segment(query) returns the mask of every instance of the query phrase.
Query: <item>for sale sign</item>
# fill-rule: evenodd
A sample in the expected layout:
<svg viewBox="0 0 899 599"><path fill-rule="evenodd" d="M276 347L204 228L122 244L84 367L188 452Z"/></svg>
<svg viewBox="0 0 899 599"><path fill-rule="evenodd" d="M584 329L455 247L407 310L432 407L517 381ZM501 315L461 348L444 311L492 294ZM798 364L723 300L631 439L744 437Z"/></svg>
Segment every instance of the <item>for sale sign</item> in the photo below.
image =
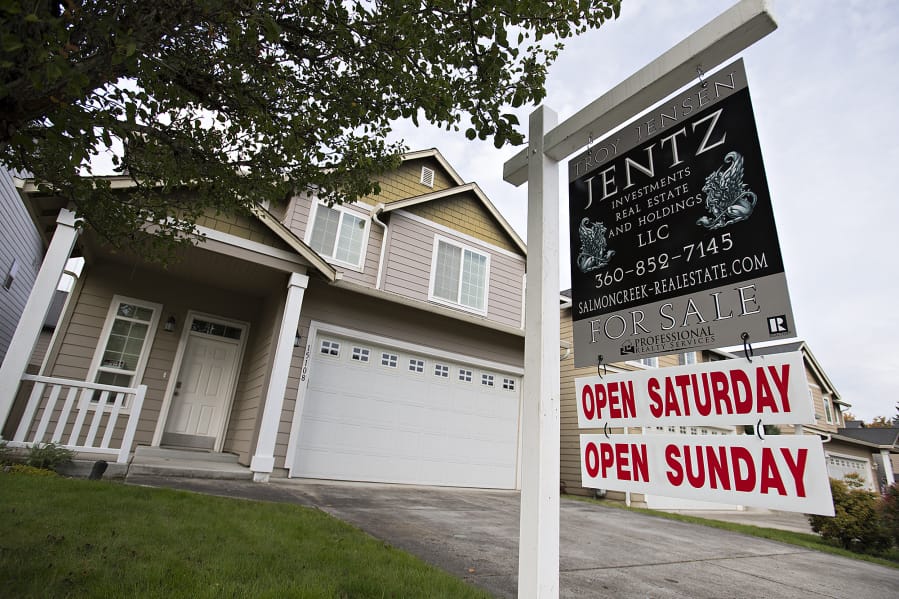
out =
<svg viewBox="0 0 899 599"><path fill-rule="evenodd" d="M701 425L738 425L755 424L760 420L765 424L814 424L814 412L806 378L803 357L799 351L754 358L751 362L743 358L703 363L687 366L633 371L601 376L575 378L579 428L591 428L637 426Z"/></svg>
<svg viewBox="0 0 899 599"><path fill-rule="evenodd" d="M582 483L584 487L634 492L833 516L834 512L821 440L817 435L772 436L762 440L754 436L597 435L581 435Z"/></svg>
<svg viewBox="0 0 899 599"><path fill-rule="evenodd" d="M608 362L739 344L745 331L753 342L796 335L766 178L743 63L739 60L611 136L595 143L569 163L572 303L576 366L596 365L598 355Z"/></svg>

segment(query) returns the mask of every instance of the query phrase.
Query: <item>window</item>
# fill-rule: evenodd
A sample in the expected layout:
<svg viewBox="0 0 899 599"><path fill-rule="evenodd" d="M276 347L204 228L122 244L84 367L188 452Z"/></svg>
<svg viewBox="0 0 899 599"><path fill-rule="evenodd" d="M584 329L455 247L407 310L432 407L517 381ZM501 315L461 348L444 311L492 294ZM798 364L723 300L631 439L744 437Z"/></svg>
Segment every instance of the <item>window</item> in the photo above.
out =
<svg viewBox="0 0 899 599"><path fill-rule="evenodd" d="M639 363L645 366L654 368L658 368L658 357L651 357L647 358L642 358L638 360Z"/></svg>
<svg viewBox="0 0 899 599"><path fill-rule="evenodd" d="M228 326L223 324L208 321L197 318L194 318L191 324L191 331L230 339L239 340L242 332L240 328Z"/></svg>
<svg viewBox="0 0 899 599"><path fill-rule="evenodd" d="M443 378L449 378L449 366L441 364L435 364L435 368L434 372L435 376Z"/></svg>
<svg viewBox="0 0 899 599"><path fill-rule="evenodd" d="M320 352L325 355L335 356L339 356L340 344L339 342L327 340L323 340L321 343Z"/></svg>
<svg viewBox="0 0 899 599"><path fill-rule="evenodd" d="M482 385L490 387L494 387L494 375L485 373L482 373L482 382L481 380Z"/></svg>
<svg viewBox="0 0 899 599"><path fill-rule="evenodd" d="M489 263L489 257L472 249L451 243L438 237L436 241L432 266L431 299L464 307L477 312L485 313L487 308L487 291Z"/></svg>
<svg viewBox="0 0 899 599"><path fill-rule="evenodd" d="M697 359L696 352L686 352L679 355L679 365L692 365L697 363Z"/></svg>
<svg viewBox="0 0 899 599"><path fill-rule="evenodd" d="M384 352L381 357L381 365L392 368L396 368L398 361L398 355Z"/></svg>
<svg viewBox="0 0 899 599"><path fill-rule="evenodd" d="M825 415L826 422L829 424L833 424L833 419L831 402L829 398L825 397L822 399L824 407Z"/></svg>
<svg viewBox="0 0 899 599"><path fill-rule="evenodd" d="M368 363L370 358L370 350L367 348L357 347L353 347L351 358L352 360L364 363Z"/></svg>
<svg viewBox="0 0 899 599"><path fill-rule="evenodd" d="M503 378L503 389L506 390L514 391L516 387L516 380L508 378Z"/></svg>
<svg viewBox="0 0 899 599"><path fill-rule="evenodd" d="M158 314L162 306L115 296L111 305L103 331L102 342L97 346L104 348L94 359L96 363L93 379L96 383L127 387L131 387L137 384L146 363L153 337L158 321Z"/></svg>
<svg viewBox="0 0 899 599"><path fill-rule="evenodd" d="M329 207L323 204L316 204L314 218L307 242L313 249L325 258L357 268L361 267L368 226L368 220L340 207Z"/></svg>
<svg viewBox="0 0 899 599"><path fill-rule="evenodd" d="M459 380L463 382L472 382L472 371L467 369L459 369Z"/></svg>
<svg viewBox="0 0 899 599"><path fill-rule="evenodd" d="M419 359L413 358L409 360L409 366L408 368L410 372L423 373L424 369L424 361Z"/></svg>

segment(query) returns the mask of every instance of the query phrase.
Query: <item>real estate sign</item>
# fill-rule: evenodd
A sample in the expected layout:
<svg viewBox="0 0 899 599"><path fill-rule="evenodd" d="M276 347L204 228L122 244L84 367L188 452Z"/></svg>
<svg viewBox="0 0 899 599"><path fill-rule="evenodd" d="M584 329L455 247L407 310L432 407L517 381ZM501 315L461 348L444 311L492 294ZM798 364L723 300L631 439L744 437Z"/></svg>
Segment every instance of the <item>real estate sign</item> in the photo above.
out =
<svg viewBox="0 0 899 599"><path fill-rule="evenodd" d="M582 434L580 438L582 483L585 487L634 492L833 516L834 511L826 469L821 439L815 435L770 436L763 440L751 435L728 436L621 435Z"/></svg>
<svg viewBox="0 0 899 599"><path fill-rule="evenodd" d="M628 426L717 425L723 426L756 424L760 421L765 424L814 424L814 412L806 378L803 357L799 351L756 357L751 362L743 358L702 363L686 366L632 371L602 376L579 377L575 379L579 428L624 427Z"/></svg>
<svg viewBox="0 0 899 599"><path fill-rule="evenodd" d="M745 331L753 342L796 335L770 199L743 65L740 59L611 136L593 144L569 163L572 305L575 366L596 365L598 355L608 362L739 344Z"/></svg>

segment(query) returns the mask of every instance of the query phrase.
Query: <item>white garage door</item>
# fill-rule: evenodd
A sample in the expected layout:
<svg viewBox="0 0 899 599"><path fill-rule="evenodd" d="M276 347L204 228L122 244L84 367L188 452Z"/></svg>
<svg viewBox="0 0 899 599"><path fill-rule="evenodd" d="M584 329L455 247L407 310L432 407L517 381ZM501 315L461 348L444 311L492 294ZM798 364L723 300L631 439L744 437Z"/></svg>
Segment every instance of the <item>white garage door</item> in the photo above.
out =
<svg viewBox="0 0 899 599"><path fill-rule="evenodd" d="M520 377L420 352L394 349L387 343L368 343L345 337L321 334L314 341L308 365L308 380L291 476L326 479L508 489L516 487Z"/></svg>
<svg viewBox="0 0 899 599"><path fill-rule="evenodd" d="M846 456L827 454L827 468L829 477L841 480L848 474L855 474L859 476L866 489L873 491L874 487L868 475L869 465L867 461L860 459L854 459Z"/></svg>

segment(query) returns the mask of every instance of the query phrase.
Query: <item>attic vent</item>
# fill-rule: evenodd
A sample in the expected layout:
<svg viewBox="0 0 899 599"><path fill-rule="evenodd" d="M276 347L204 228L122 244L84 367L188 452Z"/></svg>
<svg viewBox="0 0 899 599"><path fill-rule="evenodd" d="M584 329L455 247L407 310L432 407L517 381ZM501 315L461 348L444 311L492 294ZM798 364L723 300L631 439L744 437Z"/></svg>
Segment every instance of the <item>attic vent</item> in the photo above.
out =
<svg viewBox="0 0 899 599"><path fill-rule="evenodd" d="M421 176L420 183L432 189L434 185L434 170L423 166L421 172Z"/></svg>

